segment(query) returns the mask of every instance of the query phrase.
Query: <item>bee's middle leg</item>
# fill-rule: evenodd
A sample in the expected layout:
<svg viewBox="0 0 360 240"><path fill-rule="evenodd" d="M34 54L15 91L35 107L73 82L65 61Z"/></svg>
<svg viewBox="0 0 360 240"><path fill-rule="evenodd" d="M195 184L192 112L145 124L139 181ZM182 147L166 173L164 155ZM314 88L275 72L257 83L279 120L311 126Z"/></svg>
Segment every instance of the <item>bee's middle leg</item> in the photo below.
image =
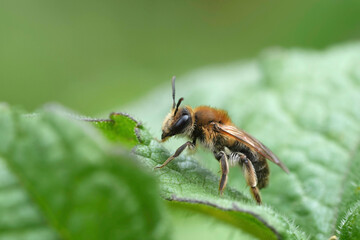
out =
<svg viewBox="0 0 360 240"><path fill-rule="evenodd" d="M220 164L222 175L219 183L219 187L220 195L222 195L227 183L228 175L229 171L229 167L227 155L222 151L219 152L214 154L216 159L220 162Z"/></svg>

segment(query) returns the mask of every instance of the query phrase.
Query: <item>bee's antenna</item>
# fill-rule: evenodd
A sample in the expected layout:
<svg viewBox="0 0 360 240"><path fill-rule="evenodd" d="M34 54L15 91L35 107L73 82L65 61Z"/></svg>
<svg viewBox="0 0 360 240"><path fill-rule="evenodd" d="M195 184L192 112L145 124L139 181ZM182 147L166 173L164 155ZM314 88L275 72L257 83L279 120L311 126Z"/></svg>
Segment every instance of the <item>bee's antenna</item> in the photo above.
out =
<svg viewBox="0 0 360 240"><path fill-rule="evenodd" d="M173 105L172 107L174 110L175 106L175 82L176 76L173 76L172 79L172 91Z"/></svg>
<svg viewBox="0 0 360 240"><path fill-rule="evenodd" d="M177 106L176 104L176 108L174 112L174 116L175 116L178 110L178 108L183 100L184 100L184 98L180 98L178 101Z"/></svg>

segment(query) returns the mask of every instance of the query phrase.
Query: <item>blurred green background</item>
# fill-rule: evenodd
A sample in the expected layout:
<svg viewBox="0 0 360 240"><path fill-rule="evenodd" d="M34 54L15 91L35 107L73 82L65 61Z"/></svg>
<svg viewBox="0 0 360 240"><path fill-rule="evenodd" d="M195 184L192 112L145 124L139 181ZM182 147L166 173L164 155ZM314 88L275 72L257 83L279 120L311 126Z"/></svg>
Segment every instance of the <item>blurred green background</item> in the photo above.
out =
<svg viewBox="0 0 360 240"><path fill-rule="evenodd" d="M59 102L84 114L94 114L123 105L140 97L163 82L168 82L172 75L180 76L187 72L206 65L220 64L255 57L265 48L276 46L320 49L335 43L360 39L360 1L317 0L297 1L219 1L211 0L189 1L158 1L103 1L5 0L0 2L0 100L23 106L30 111L46 102L53 101Z"/></svg>

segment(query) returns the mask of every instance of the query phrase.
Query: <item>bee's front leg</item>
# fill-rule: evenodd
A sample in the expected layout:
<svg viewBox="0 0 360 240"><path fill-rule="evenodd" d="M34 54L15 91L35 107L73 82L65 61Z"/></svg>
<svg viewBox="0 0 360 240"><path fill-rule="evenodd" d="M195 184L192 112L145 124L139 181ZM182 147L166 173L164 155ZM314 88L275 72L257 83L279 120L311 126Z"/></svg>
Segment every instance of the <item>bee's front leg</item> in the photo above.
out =
<svg viewBox="0 0 360 240"><path fill-rule="evenodd" d="M193 142L189 141L179 147L174 154L175 155L173 155L166 160L162 165L158 166L157 165L154 169L162 168L172 161L173 159L177 157L184 151L186 147L195 148L195 144Z"/></svg>
<svg viewBox="0 0 360 240"><path fill-rule="evenodd" d="M227 183L228 175L229 171L228 160L227 156L224 151L219 151L221 152L214 153L215 157L220 163L221 171L222 171L222 175L219 183L219 187L220 195L222 195Z"/></svg>

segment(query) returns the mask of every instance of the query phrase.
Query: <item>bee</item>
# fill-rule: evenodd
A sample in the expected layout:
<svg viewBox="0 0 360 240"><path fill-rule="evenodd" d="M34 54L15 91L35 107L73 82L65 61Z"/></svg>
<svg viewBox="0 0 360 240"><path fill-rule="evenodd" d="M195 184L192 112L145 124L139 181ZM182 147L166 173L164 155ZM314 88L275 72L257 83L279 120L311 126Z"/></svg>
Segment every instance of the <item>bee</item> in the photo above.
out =
<svg viewBox="0 0 360 240"><path fill-rule="evenodd" d="M260 206L262 202L259 190L267 186L269 181L269 167L266 158L279 166L287 173L289 172L288 168L282 163L276 155L258 140L243 130L236 127L232 122L226 111L206 106L200 106L193 109L189 106L179 107L184 98L180 98L175 105L175 76L172 79L172 93L173 103L171 111L166 117L162 125L162 134L161 138L163 142L176 135L182 135L191 139L178 148L173 155L168 158L163 164L154 168L163 168L182 153L187 147L193 150L198 142L213 153L214 157L219 162L221 171L221 176L219 184L219 191L221 196L227 184L229 170L229 166L241 166L247 184L250 188L251 195Z"/></svg>

